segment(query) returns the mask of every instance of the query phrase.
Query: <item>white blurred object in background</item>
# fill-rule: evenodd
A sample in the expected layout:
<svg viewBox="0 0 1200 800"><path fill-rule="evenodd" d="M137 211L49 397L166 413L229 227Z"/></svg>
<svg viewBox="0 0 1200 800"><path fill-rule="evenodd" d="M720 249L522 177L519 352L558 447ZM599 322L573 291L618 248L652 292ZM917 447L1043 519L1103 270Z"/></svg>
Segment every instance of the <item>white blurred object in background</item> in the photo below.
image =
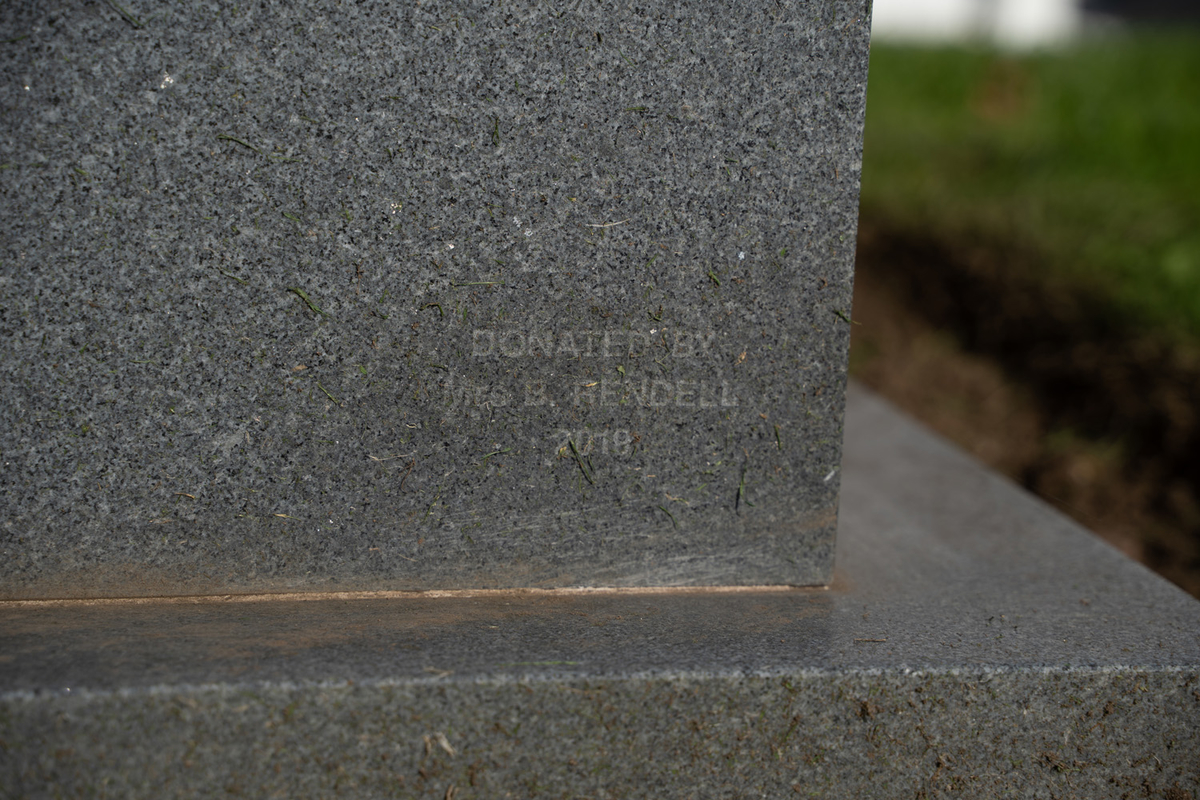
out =
<svg viewBox="0 0 1200 800"><path fill-rule="evenodd" d="M1077 0L873 0L872 37L880 40L934 42L986 41L1005 47L1021 49L1055 45L1069 40L1079 33L1082 15Z"/></svg>

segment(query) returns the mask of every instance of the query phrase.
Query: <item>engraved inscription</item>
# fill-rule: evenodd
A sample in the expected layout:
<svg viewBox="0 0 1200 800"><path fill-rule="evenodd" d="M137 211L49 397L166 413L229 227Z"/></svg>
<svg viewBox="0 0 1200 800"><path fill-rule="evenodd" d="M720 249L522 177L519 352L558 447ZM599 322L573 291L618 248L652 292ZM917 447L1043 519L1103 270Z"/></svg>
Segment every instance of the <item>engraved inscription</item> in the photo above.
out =
<svg viewBox="0 0 1200 800"><path fill-rule="evenodd" d="M565 457L570 453L570 449L573 444L579 454L586 455L597 453L604 455L627 456L631 454L635 445L641 437L627 429L619 429L608 431L599 431L558 429L555 433L556 451L560 456Z"/></svg>
<svg viewBox="0 0 1200 800"><path fill-rule="evenodd" d="M655 379L644 378L639 381L634 380L624 381L603 380L576 386L572 400L572 405L617 406L629 406L647 408L675 407L680 408L708 408L733 407L739 404L727 380Z"/></svg>
<svg viewBox="0 0 1200 800"><path fill-rule="evenodd" d="M478 384L460 380L451 375L440 384L447 407L479 416L471 410L503 408L509 406L540 407L599 407L635 409L687 408L710 409L738 407L740 402L729 381L722 379L681 379L648 378L619 380L563 381L556 383L538 382L524 383L515 389L500 383Z"/></svg>
<svg viewBox="0 0 1200 800"><path fill-rule="evenodd" d="M498 330L476 329L472 332L471 356L478 358L496 357L505 358L537 357L582 358L634 358L649 355L667 355L673 358L706 358L711 355L716 336L715 332L680 329L652 328L641 330L612 329L596 330L546 330L528 331L517 329Z"/></svg>

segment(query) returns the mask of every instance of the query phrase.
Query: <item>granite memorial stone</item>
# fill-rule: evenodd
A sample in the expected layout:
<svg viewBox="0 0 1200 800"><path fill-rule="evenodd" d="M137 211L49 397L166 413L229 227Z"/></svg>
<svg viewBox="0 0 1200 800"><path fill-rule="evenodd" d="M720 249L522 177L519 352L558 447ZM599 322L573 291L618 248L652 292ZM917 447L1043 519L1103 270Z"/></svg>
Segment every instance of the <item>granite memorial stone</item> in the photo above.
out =
<svg viewBox="0 0 1200 800"><path fill-rule="evenodd" d="M687 3L510 2L339 3L309 2L21 5L0 19L0 343L0 599L314 590L827 583L832 572L869 27L863 2Z"/></svg>
<svg viewBox="0 0 1200 800"><path fill-rule="evenodd" d="M462 798L509 795L769 797L1195 797L1200 790L1200 604L844 381L870 4L463 3L166 5L110 1L12 9L0 18L0 587L0 796L187 797L214 795ZM838 576L827 589L777 585L828 582L839 493Z"/></svg>

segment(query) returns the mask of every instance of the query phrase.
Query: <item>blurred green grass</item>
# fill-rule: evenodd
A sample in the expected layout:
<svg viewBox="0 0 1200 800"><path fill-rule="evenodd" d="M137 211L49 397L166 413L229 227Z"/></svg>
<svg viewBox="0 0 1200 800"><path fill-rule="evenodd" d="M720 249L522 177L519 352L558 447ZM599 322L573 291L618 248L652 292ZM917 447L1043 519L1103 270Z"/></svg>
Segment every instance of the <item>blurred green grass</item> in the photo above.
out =
<svg viewBox="0 0 1200 800"><path fill-rule="evenodd" d="M1126 323L1200 340L1200 33L1159 31L1108 37L1045 53L1014 55L964 47L942 48L873 44L871 54L862 186L862 218L949 243L993 244L1036 254L1036 270L1046 279L1095 291Z"/></svg>

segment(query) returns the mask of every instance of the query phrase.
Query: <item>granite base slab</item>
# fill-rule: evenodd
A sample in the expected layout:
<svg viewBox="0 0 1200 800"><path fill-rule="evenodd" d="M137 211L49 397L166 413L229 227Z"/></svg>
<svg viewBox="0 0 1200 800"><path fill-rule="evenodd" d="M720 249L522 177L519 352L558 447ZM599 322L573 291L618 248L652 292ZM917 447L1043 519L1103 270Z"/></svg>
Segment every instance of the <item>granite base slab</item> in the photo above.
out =
<svg viewBox="0 0 1200 800"><path fill-rule="evenodd" d="M509 592L0 603L0 796L163 797L200 795L403 797L819 796L824 797L1195 797L1200 795L1200 604L858 388L849 392L836 580L829 589Z"/></svg>

